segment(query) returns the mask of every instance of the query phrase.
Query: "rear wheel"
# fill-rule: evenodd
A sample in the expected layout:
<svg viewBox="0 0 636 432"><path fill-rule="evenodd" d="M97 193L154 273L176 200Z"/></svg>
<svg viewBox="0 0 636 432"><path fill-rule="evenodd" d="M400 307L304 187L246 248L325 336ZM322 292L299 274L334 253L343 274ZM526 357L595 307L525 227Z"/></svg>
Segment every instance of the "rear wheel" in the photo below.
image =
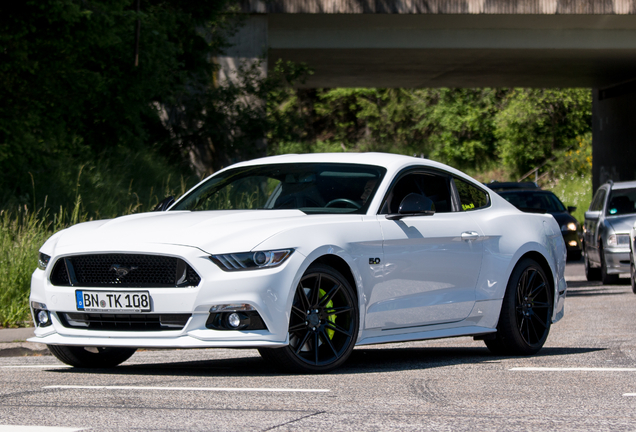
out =
<svg viewBox="0 0 636 432"><path fill-rule="evenodd" d="M553 291L547 278L542 268L536 261L527 258L520 261L513 271L506 290L495 337L485 342L490 351L496 354L521 355L529 355L534 354L542 348L547 338L549 332L553 307Z"/></svg>
<svg viewBox="0 0 636 432"><path fill-rule="evenodd" d="M636 269L634 263L632 262L630 266L630 273L631 285L633 293L636 294Z"/></svg>
<svg viewBox="0 0 636 432"><path fill-rule="evenodd" d="M306 272L297 286L292 305L289 326L289 345L283 348L259 348L261 356L282 370L309 373L327 372L343 364L352 352L358 334L359 318L356 296L348 281L336 269L320 264L313 264Z"/></svg>
<svg viewBox="0 0 636 432"><path fill-rule="evenodd" d="M72 346L48 345L49 351L62 362L75 367L86 368L107 368L114 367L122 363L131 357L135 352L136 348L104 347L90 347Z"/></svg>

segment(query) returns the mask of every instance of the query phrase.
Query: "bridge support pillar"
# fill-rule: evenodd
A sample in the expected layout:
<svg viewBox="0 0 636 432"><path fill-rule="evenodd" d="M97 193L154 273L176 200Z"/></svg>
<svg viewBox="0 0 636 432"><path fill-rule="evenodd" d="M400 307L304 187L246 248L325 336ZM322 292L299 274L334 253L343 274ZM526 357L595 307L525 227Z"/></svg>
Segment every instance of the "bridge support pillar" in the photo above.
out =
<svg viewBox="0 0 636 432"><path fill-rule="evenodd" d="M593 191L608 180L619 181L636 180L636 81L605 89L593 89L592 120L593 163L592 174Z"/></svg>

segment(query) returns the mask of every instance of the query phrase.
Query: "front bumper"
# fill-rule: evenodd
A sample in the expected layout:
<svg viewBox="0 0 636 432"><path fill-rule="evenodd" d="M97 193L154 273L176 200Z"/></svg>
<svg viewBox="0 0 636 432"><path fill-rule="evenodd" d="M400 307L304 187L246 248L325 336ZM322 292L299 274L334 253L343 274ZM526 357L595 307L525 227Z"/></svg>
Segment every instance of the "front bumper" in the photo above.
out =
<svg viewBox="0 0 636 432"><path fill-rule="evenodd" d="M604 254L604 258L608 274L630 273L630 257L629 248L611 249L608 248L603 250Z"/></svg>
<svg viewBox="0 0 636 432"><path fill-rule="evenodd" d="M75 294L76 289L113 291L113 288L86 288L74 286L55 286L50 283L49 276L52 265L46 271L36 270L32 275L30 301L44 304L50 313L51 324L44 327L36 327L35 336L28 341L56 345L139 347L158 348L194 348L217 347L242 348L284 346L288 344L288 331L289 313L296 275L303 261L302 254L294 253L281 267L248 271L225 272L210 260L208 255L198 249L182 246L158 247L154 244L153 252L180 256L190 264L202 278L197 287L172 288L146 288L152 299L152 314L187 314L191 315L182 329L144 331L134 330L100 330L71 327L61 318L61 313L78 313ZM212 306L222 304L249 304L259 313L267 330L214 330L206 326ZM134 288L122 288L115 291L140 291Z"/></svg>

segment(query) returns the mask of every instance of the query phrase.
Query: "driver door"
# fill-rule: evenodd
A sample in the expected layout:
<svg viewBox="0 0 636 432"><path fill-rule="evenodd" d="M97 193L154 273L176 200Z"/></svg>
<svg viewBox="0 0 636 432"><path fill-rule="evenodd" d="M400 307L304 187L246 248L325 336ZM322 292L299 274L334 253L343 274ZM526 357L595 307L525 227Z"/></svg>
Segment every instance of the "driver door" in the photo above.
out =
<svg viewBox="0 0 636 432"><path fill-rule="evenodd" d="M384 271L382 282L375 286L370 298L364 328L398 329L461 321L469 315L475 303L475 288L481 267L483 247L479 239L483 234L469 212L459 211L459 203L453 191L451 176L438 172L410 172L399 178L388 194L378 219L383 233ZM412 193L421 194L433 201L435 213L431 215L409 216L395 220L386 219L386 214L397 213L399 204L404 197Z"/></svg>

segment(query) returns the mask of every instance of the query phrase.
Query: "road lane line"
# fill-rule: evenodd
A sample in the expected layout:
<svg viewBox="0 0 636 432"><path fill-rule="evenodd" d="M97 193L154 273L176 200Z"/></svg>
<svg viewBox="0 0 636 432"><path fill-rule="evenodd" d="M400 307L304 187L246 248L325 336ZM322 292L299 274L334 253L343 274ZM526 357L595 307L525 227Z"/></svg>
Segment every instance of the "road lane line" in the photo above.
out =
<svg viewBox="0 0 636 432"><path fill-rule="evenodd" d="M1 366L0 368L70 368L73 366L65 365L15 365L11 366Z"/></svg>
<svg viewBox="0 0 636 432"><path fill-rule="evenodd" d="M572 367L568 368L564 367L517 367L515 368L510 368L509 371L525 371L548 372L563 372L578 371L601 372L636 372L636 368L618 368L596 367Z"/></svg>
<svg viewBox="0 0 636 432"><path fill-rule="evenodd" d="M105 390L150 390L173 391L194 391L227 392L281 392L314 393L321 393L330 392L330 389L300 389L278 388L226 388L204 387L155 387L133 386L91 386L69 385L54 385L42 387L44 389L82 389Z"/></svg>
<svg viewBox="0 0 636 432"><path fill-rule="evenodd" d="M84 430L85 428L54 427L44 426L33 426L11 425L0 425L0 431L5 432L40 432L38 431L47 432L74 432Z"/></svg>
<svg viewBox="0 0 636 432"><path fill-rule="evenodd" d="M625 397L636 397L636 393L627 393L622 395Z"/></svg>

